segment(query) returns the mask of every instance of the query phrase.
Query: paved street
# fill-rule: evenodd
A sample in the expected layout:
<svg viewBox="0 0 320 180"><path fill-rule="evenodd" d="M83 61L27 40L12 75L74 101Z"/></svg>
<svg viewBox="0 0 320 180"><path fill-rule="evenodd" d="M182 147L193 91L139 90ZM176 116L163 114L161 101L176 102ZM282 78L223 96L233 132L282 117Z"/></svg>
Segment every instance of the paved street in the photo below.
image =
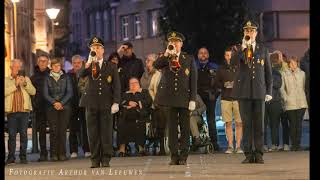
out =
<svg viewBox="0 0 320 180"><path fill-rule="evenodd" d="M111 168L105 168L89 169L90 163L89 159L75 159L62 162L45 162L41 163L35 162L30 162L24 165L20 164L14 164L5 167L5 178L9 180L12 179L36 180L53 179L84 179L88 180L92 179L96 180L103 179L116 179L145 180L179 179L192 179L223 180L240 180L244 179L248 180L277 179L309 179L309 151L300 151L296 152L280 152L266 153L264 157L266 164L240 164L243 159L243 154L233 154L229 155L221 153L215 154L205 154L189 155L188 164L184 166L168 166L169 156L156 156L113 158L111 162Z"/></svg>

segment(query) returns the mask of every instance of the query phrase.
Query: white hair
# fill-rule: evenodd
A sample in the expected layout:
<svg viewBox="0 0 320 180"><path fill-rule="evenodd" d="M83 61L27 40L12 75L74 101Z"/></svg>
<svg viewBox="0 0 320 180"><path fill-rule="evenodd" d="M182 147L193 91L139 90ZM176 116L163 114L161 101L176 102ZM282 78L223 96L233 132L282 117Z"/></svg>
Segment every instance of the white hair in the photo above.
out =
<svg viewBox="0 0 320 180"><path fill-rule="evenodd" d="M18 59L13 59L12 61L11 59L10 66L11 68L15 63L19 63L19 64L22 68L23 64L22 60Z"/></svg>
<svg viewBox="0 0 320 180"><path fill-rule="evenodd" d="M77 55L72 56L72 62L76 59L81 59L79 60L83 61L82 57L80 55L76 54Z"/></svg>
<svg viewBox="0 0 320 180"><path fill-rule="evenodd" d="M146 58L148 59L152 59L154 62L158 57L159 56L154 53L151 53L147 55Z"/></svg>

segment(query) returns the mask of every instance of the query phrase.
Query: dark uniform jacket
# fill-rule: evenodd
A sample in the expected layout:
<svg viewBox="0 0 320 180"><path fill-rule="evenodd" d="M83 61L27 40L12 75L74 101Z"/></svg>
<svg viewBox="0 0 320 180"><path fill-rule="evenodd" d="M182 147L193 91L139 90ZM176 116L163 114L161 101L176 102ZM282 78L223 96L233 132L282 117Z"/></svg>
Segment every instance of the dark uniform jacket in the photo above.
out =
<svg viewBox="0 0 320 180"><path fill-rule="evenodd" d="M232 96L232 92L234 81L237 75L238 71L238 67L236 65L229 63L231 64L228 64L225 62L226 63L221 66L220 66L217 72L216 82L214 86L217 88L221 89L221 100L225 100L230 101L234 100Z"/></svg>
<svg viewBox="0 0 320 180"><path fill-rule="evenodd" d="M41 72L38 66L37 67L36 65L34 74L30 77L32 83L36 89L37 92L36 92L35 96L32 97L32 101L33 109L36 110L44 110L45 106L42 105L45 104L46 104L46 100L44 98L43 94L44 82L48 75L49 75L50 71L50 70L48 67L45 71Z"/></svg>
<svg viewBox="0 0 320 180"><path fill-rule="evenodd" d="M128 90L129 86L129 80L130 78L135 77L139 79L140 80L144 72L144 66L142 60L137 58L135 54L132 54L132 57L128 58L129 57L123 56L120 60L118 66L119 76L120 74L121 88L122 92L126 92Z"/></svg>
<svg viewBox="0 0 320 180"><path fill-rule="evenodd" d="M72 70L71 70L67 73L70 78L73 89L73 94L71 102L72 102L72 106L75 107L79 107L80 96L80 92L78 88L78 84L79 78L77 74L74 70L73 68Z"/></svg>
<svg viewBox="0 0 320 180"><path fill-rule="evenodd" d="M273 97L271 101L282 101L282 99L280 89L282 85L282 78L281 74L279 70L280 70L280 67L273 67L272 70L273 84L272 97Z"/></svg>
<svg viewBox="0 0 320 180"><path fill-rule="evenodd" d="M233 87L232 97L239 99L249 99L264 100L266 95L272 95L272 70L267 48L265 48L261 43L256 43L255 52L254 50L252 62L252 67L249 67L245 62L246 60L245 53L240 50L232 57L237 59L239 62L239 72Z"/></svg>
<svg viewBox="0 0 320 180"><path fill-rule="evenodd" d="M197 72L195 63L193 57L183 52L181 52L179 57L179 61L181 65L180 70L176 73L170 70L169 65L169 59L164 56L158 58L154 63L154 67L157 69L161 69L162 75L161 79L158 86L158 91L155 98L155 104L164 106L177 107L181 107L188 108L189 104L189 101L196 101L197 87Z"/></svg>
<svg viewBox="0 0 320 180"><path fill-rule="evenodd" d="M218 65L214 63L208 61L207 63L200 63L200 61L198 59L196 62L198 72L197 89L198 94L206 101L209 100L215 100L219 93L215 87L214 86L216 78L216 74L218 67Z"/></svg>
<svg viewBox="0 0 320 180"><path fill-rule="evenodd" d="M116 65L110 62L104 61L100 70L99 64L96 65L97 69L97 73L99 76L95 79L92 75L92 68L93 62L89 68L81 70L80 73L80 77L85 77L86 75L89 79L85 91L81 97L80 102L80 107L86 107L100 109L106 109L111 107L114 102L120 104L120 83L119 76Z"/></svg>
<svg viewBox="0 0 320 180"><path fill-rule="evenodd" d="M52 77L49 74L46 79L45 78L43 93L44 93L44 97L47 101L48 108L49 107L53 107L53 104L56 102L60 102L64 107L68 106L69 108L71 105L71 99L73 95L72 84L69 76L65 73L63 73L60 77L58 81L57 81Z"/></svg>

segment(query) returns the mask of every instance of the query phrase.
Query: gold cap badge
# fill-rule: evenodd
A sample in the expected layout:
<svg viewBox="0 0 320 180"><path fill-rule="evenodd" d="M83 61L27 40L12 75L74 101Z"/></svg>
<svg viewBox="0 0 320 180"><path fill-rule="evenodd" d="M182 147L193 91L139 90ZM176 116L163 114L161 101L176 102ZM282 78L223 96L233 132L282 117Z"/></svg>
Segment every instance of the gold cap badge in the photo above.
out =
<svg viewBox="0 0 320 180"><path fill-rule="evenodd" d="M99 40L95 37L93 40L94 43L97 43L98 41Z"/></svg>
<svg viewBox="0 0 320 180"><path fill-rule="evenodd" d="M248 21L246 25L249 26L251 26L251 21Z"/></svg>
<svg viewBox="0 0 320 180"><path fill-rule="evenodd" d="M176 33L174 32L172 32L171 36L174 37L176 37Z"/></svg>

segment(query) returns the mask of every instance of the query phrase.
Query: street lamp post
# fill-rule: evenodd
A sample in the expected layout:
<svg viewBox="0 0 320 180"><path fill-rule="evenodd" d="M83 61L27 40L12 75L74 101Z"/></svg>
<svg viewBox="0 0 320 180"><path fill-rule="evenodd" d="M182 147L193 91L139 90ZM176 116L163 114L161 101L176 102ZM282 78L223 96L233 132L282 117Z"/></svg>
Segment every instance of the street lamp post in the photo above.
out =
<svg viewBox="0 0 320 180"><path fill-rule="evenodd" d="M46 9L46 12L50 19L51 19L52 31L52 54L54 57L55 52L54 54L55 49L54 36L54 21L56 18L60 10L61 9L51 8L50 9Z"/></svg>
<svg viewBox="0 0 320 180"><path fill-rule="evenodd" d="M13 4L13 11L14 23L13 21L14 27L14 42L13 46L14 52L14 57L12 58L17 58L17 10L16 3L17 3L21 0L11 0L11 1Z"/></svg>

